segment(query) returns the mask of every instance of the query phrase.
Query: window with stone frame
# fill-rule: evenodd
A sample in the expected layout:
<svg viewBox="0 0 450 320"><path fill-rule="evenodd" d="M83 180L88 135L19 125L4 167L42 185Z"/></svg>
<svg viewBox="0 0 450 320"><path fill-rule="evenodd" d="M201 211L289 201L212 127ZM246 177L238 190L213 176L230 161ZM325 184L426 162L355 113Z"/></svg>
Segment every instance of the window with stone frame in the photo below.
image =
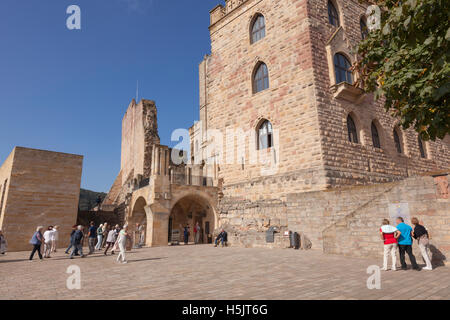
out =
<svg viewBox="0 0 450 320"><path fill-rule="evenodd" d="M353 84L353 76L351 70L351 64L347 57L341 53L336 53L334 56L334 65L336 80L336 84L343 83L341 82L346 82L350 84Z"/></svg>
<svg viewBox="0 0 450 320"><path fill-rule="evenodd" d="M363 40L367 38L369 33L366 21L367 20L363 17L361 17L360 22L360 26L361 36Z"/></svg>
<svg viewBox="0 0 450 320"><path fill-rule="evenodd" d="M401 154L403 153L402 146L399 134L397 129L394 129L393 134L395 147L398 153Z"/></svg>
<svg viewBox="0 0 450 320"><path fill-rule="evenodd" d="M427 157L424 145L421 138L420 137L419 135L418 140L418 144L421 158L425 158Z"/></svg>
<svg viewBox="0 0 450 320"><path fill-rule="evenodd" d="M271 122L267 120L264 120L259 126L257 129L257 133L258 141L257 149L260 150L271 148L273 145L273 130Z"/></svg>
<svg viewBox="0 0 450 320"><path fill-rule="evenodd" d="M264 38L266 33L265 32L265 19L263 15L259 14L258 14L254 20L251 29L251 42L252 44Z"/></svg>
<svg viewBox="0 0 450 320"><path fill-rule="evenodd" d="M328 15L329 23L334 26L337 27L341 26L340 25L340 20L338 11L332 1L329 0L328 3Z"/></svg>
<svg viewBox="0 0 450 320"><path fill-rule="evenodd" d="M264 63L259 63L256 68L253 79L253 93L257 93L267 89L269 88L269 77L267 65Z"/></svg>
<svg viewBox="0 0 450 320"><path fill-rule="evenodd" d="M374 147L377 148L381 148L380 135L379 137L378 129L375 123L376 122L372 122L371 124L371 128L372 142Z"/></svg>
<svg viewBox="0 0 450 320"><path fill-rule="evenodd" d="M359 143L358 138L357 129L355 123L353 119L350 115L348 115L347 120L347 124L348 138L349 142L355 143Z"/></svg>

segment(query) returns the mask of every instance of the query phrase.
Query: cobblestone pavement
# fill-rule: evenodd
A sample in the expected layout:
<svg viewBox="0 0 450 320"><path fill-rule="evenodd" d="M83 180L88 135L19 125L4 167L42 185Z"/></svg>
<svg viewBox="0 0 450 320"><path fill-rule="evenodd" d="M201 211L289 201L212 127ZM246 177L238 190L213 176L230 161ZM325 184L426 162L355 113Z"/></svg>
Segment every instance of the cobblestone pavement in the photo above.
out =
<svg viewBox="0 0 450 320"><path fill-rule="evenodd" d="M84 259L78 258L71 260L61 250L51 258L41 262L35 257L35 261L31 262L27 260L28 252L9 253L5 256L0 256L0 299L390 299L450 299L450 267L439 267L432 271L389 271L381 273L381 289L367 290L367 267L382 262L374 259L361 259L330 255L326 255L316 251L298 251L290 249L270 249L216 248L207 245L185 246L150 248L139 249L128 253L128 264L119 264L115 262L115 256L107 256L97 253ZM81 272L81 290L67 290L66 281L70 275L66 273L67 267L73 264L79 265Z"/></svg>

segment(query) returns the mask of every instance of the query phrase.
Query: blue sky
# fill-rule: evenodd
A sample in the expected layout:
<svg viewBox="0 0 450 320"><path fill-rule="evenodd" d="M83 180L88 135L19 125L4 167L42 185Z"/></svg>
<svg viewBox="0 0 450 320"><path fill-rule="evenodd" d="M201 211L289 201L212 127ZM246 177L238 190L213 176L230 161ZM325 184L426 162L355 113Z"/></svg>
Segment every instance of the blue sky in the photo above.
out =
<svg viewBox="0 0 450 320"><path fill-rule="evenodd" d="M198 64L210 50L209 33L209 12L220 0L50 0L0 0L0 164L4 161L15 145L84 155L82 187L98 191L108 191L120 168L121 121L128 104L136 94L136 82L139 81L139 97L155 100L158 108L159 133L163 144L174 145L170 140L172 129L187 128L198 118ZM66 26L66 8L73 3L81 8L81 30L68 30Z"/></svg>

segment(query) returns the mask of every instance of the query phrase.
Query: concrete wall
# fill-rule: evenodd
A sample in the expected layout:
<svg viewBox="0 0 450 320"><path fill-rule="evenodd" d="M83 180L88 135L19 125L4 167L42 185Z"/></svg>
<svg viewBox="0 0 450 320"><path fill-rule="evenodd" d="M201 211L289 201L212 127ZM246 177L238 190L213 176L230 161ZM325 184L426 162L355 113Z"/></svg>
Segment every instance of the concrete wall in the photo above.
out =
<svg viewBox="0 0 450 320"><path fill-rule="evenodd" d="M10 176L10 181L8 185L8 196L5 201L0 227L4 232L8 240L8 249L12 251L30 250L29 241L37 226L59 225L61 240L58 245L63 246L67 245L65 239L70 233L72 225L76 224L81 179L83 156L17 147L16 147L0 171L3 175L3 167L9 168Z"/></svg>

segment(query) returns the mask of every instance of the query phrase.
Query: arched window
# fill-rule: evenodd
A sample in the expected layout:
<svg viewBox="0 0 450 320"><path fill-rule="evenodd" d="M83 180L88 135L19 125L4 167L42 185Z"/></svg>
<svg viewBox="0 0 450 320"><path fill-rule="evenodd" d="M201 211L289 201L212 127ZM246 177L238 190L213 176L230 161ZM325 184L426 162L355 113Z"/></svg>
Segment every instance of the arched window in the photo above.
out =
<svg viewBox="0 0 450 320"><path fill-rule="evenodd" d="M373 146L376 148L381 148L380 138L379 135L377 127L374 122L372 122L371 127L371 131Z"/></svg>
<svg viewBox="0 0 450 320"><path fill-rule="evenodd" d="M350 115L348 115L347 119L347 123L348 137L349 141L354 143L358 143L358 138L356 126L354 121Z"/></svg>
<svg viewBox="0 0 450 320"><path fill-rule="evenodd" d="M336 27L339 27L340 25L340 21L338 12L332 1L328 1L328 11L329 23L332 25Z"/></svg>
<svg viewBox="0 0 450 320"><path fill-rule="evenodd" d="M400 137L397 131L397 129L394 129L393 133L395 146L398 153L401 154L402 152L402 147Z"/></svg>
<svg viewBox="0 0 450 320"><path fill-rule="evenodd" d="M269 80L268 69L265 63L260 63L257 67L255 73L254 72L253 85L253 93L257 93L264 90L269 88Z"/></svg>
<svg viewBox="0 0 450 320"><path fill-rule="evenodd" d="M350 72L351 65L349 61L343 54L339 53L337 53L334 57L334 62L336 78L336 84L343 83L341 82L346 82L350 84L353 84L353 76L351 70Z"/></svg>
<svg viewBox="0 0 450 320"><path fill-rule="evenodd" d="M259 14L258 14L254 20L251 29L251 42L252 44L260 40L265 37L265 19L263 15Z"/></svg>
<svg viewBox="0 0 450 320"><path fill-rule="evenodd" d="M426 158L426 154L424 146L422 140L419 135L418 140L418 144L421 157L422 158Z"/></svg>
<svg viewBox="0 0 450 320"><path fill-rule="evenodd" d="M368 30L365 18L363 16L360 20L360 26L361 36L363 40L367 38L368 34Z"/></svg>
<svg viewBox="0 0 450 320"><path fill-rule="evenodd" d="M259 126L257 129L258 143L258 150L266 149L272 147L273 145L273 131L272 124L268 120L264 120Z"/></svg>

